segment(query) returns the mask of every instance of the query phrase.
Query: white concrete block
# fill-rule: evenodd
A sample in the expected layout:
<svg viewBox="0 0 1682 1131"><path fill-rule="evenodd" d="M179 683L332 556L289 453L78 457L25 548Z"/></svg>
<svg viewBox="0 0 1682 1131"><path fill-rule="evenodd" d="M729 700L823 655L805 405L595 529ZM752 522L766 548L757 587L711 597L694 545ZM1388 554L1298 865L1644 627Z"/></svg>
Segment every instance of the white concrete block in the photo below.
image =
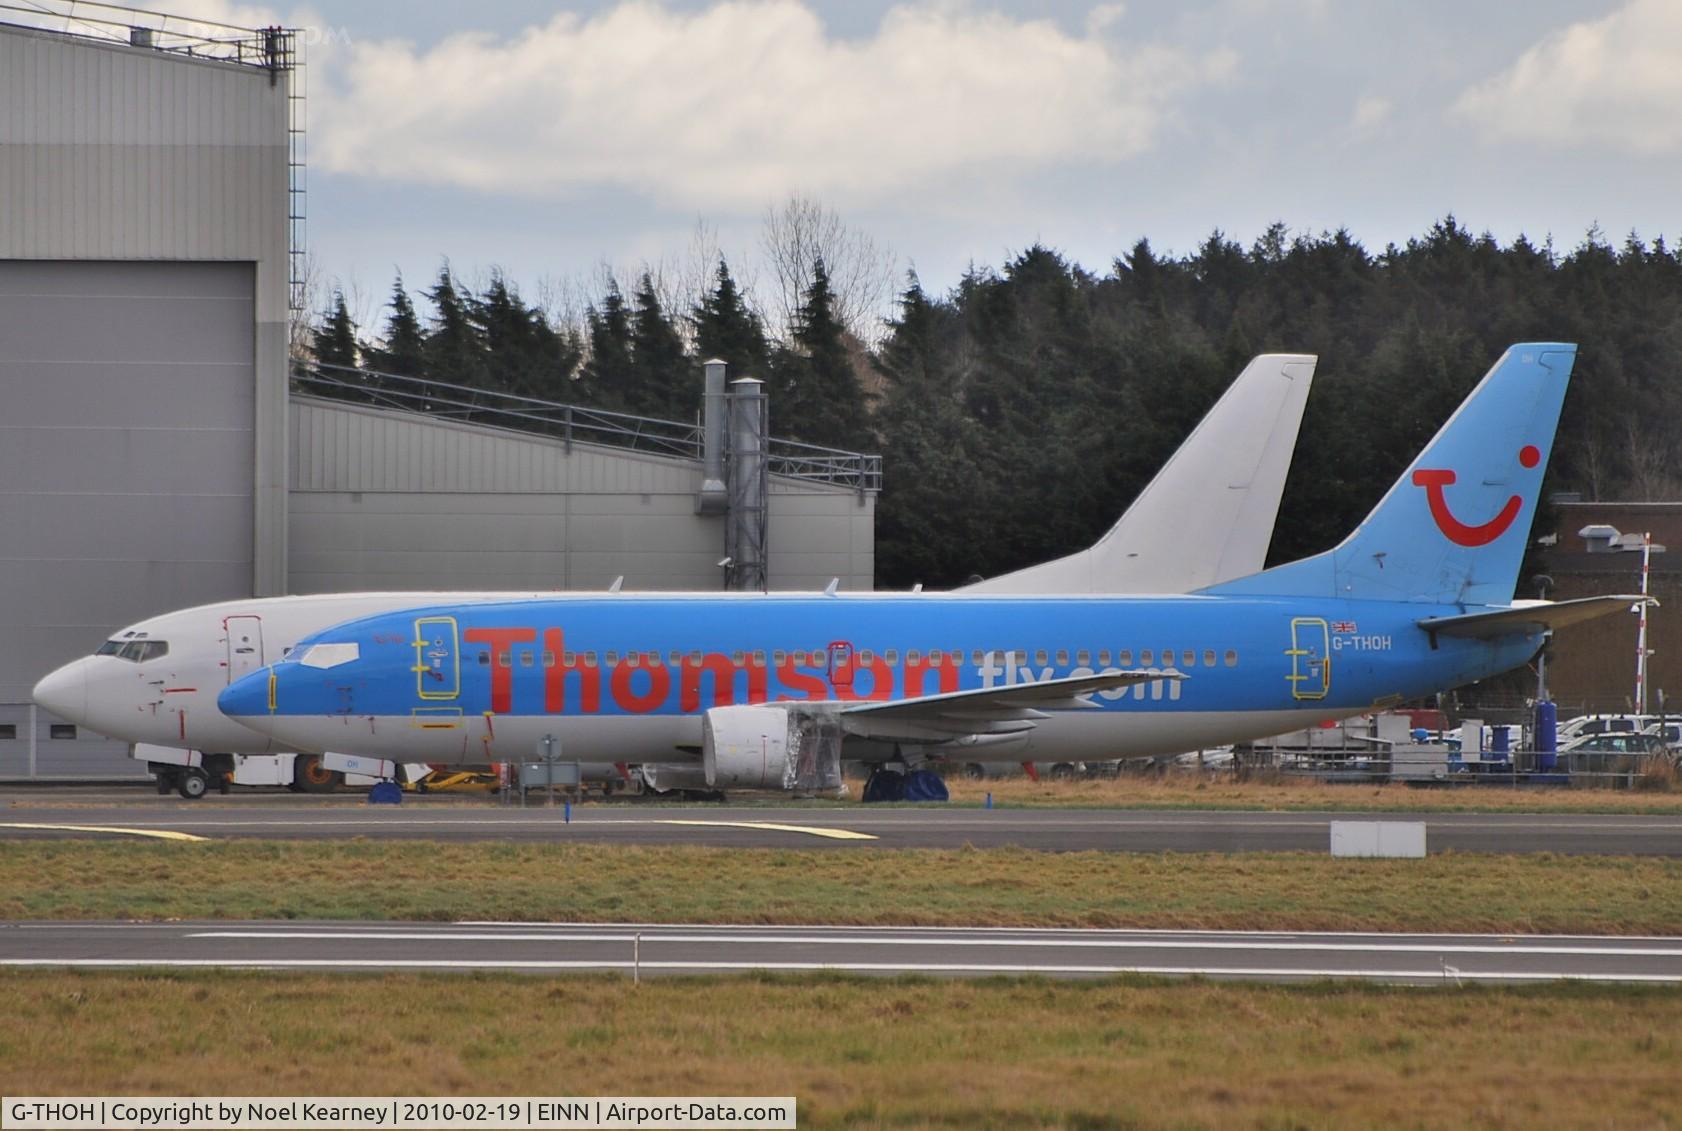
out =
<svg viewBox="0 0 1682 1131"><path fill-rule="evenodd" d="M1332 821L1330 827L1331 854L1335 857L1384 857L1423 858L1426 854L1426 826L1424 822L1373 821Z"/></svg>

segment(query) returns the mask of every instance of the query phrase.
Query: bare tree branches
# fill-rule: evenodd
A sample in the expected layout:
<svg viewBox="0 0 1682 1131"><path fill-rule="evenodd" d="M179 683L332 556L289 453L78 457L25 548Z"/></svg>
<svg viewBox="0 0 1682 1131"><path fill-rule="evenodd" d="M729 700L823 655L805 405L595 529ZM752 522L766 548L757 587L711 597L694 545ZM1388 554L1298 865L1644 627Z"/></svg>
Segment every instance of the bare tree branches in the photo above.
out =
<svg viewBox="0 0 1682 1131"><path fill-rule="evenodd" d="M867 234L847 226L835 211L808 197L793 192L781 205L768 205L762 226L761 249L770 278L766 287L772 330L786 339L792 336L796 315L812 283L814 263L822 259L834 292L836 317L850 333L872 347L884 336L886 311L894 295L897 278L895 255Z"/></svg>

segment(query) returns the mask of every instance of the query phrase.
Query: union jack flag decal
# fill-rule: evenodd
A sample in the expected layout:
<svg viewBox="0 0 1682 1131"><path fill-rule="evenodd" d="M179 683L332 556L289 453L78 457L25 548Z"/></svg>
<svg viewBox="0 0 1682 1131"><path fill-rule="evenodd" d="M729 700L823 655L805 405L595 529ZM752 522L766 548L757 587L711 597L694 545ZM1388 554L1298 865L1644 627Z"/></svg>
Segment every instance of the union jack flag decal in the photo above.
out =
<svg viewBox="0 0 1682 1131"><path fill-rule="evenodd" d="M1358 631L1356 622L1350 621L1335 621L1330 624L1330 631L1335 634L1353 634Z"/></svg>

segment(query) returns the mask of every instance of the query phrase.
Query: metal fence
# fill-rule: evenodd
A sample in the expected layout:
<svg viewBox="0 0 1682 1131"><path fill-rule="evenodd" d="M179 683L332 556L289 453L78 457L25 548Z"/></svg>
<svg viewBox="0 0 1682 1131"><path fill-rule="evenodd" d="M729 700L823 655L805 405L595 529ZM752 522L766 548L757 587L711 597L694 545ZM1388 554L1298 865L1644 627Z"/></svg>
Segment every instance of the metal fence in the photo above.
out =
<svg viewBox="0 0 1682 1131"><path fill-rule="evenodd" d="M363 369L321 365L294 367L291 387L297 393L421 414L433 418L501 428L559 439L569 448L575 442L610 446L699 461L702 456L703 434L699 425L608 411L496 391ZM769 440L769 471L774 475L850 488L863 493L882 489L882 457L775 438Z"/></svg>
<svg viewBox="0 0 1682 1131"><path fill-rule="evenodd" d="M1613 751L1538 752L1522 751L1466 757L1442 745L1418 744L1381 749L1241 750L1235 753L1234 768L1240 776L1266 774L1333 782L1376 783L1394 782L1449 786L1559 786L1608 789L1675 788L1682 779L1676 752L1628 753Z"/></svg>
<svg viewBox="0 0 1682 1131"><path fill-rule="evenodd" d="M296 29L272 27L254 29L209 20L88 0L0 0L0 22L84 38L125 43L160 51L275 70L291 70L296 61Z"/></svg>

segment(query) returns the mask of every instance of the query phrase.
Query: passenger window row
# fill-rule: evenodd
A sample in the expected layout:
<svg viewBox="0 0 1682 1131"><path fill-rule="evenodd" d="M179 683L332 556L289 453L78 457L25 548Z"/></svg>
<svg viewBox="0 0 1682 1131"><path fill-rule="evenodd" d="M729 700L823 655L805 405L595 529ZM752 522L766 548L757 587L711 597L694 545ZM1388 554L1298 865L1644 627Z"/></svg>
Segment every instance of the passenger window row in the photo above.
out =
<svg viewBox="0 0 1682 1131"><path fill-rule="evenodd" d="M828 648L810 651L773 650L768 661L775 667L789 662L798 667L827 667L830 661ZM531 667L540 662L543 668L555 668L557 659L554 652L519 649L500 653L498 663L503 667ZM909 650L905 652L905 662L913 665L926 664L933 667L963 663L964 650ZM609 651L600 660L607 666L660 667L661 654ZM972 650L971 663L977 667L1012 659L1021 665L1030 662L1028 650ZM1188 669L1198 666L1201 655L1197 650L1164 648L1160 654L1161 666ZM1095 654L1098 668L1111 667L1111 650L1081 650L1073 654L1075 666L1092 667ZM748 653L738 650L728 656L735 666L766 667L768 654L762 649ZM562 667L598 667L598 652L588 651L581 654L566 652L560 658ZM670 652L669 663L674 667L703 665L703 652ZM1129 648L1114 652L1114 666L1134 668L1135 653ZM1142 648L1137 655L1139 667L1157 666L1157 651ZM856 663L871 667L879 657L871 648L857 651ZM1213 648L1201 651L1202 667L1217 667L1217 653ZM880 659L892 667L901 661L898 649L889 649L880 654ZM1219 659L1227 667L1237 667L1238 652L1228 648ZM1032 652L1034 664L1051 664L1051 654L1042 649ZM1058 649L1054 662L1059 666L1070 666L1070 652ZM491 664L491 652L482 650L476 655L479 665ZM168 645L161 642L148 642L163 649L155 655L166 654Z"/></svg>

